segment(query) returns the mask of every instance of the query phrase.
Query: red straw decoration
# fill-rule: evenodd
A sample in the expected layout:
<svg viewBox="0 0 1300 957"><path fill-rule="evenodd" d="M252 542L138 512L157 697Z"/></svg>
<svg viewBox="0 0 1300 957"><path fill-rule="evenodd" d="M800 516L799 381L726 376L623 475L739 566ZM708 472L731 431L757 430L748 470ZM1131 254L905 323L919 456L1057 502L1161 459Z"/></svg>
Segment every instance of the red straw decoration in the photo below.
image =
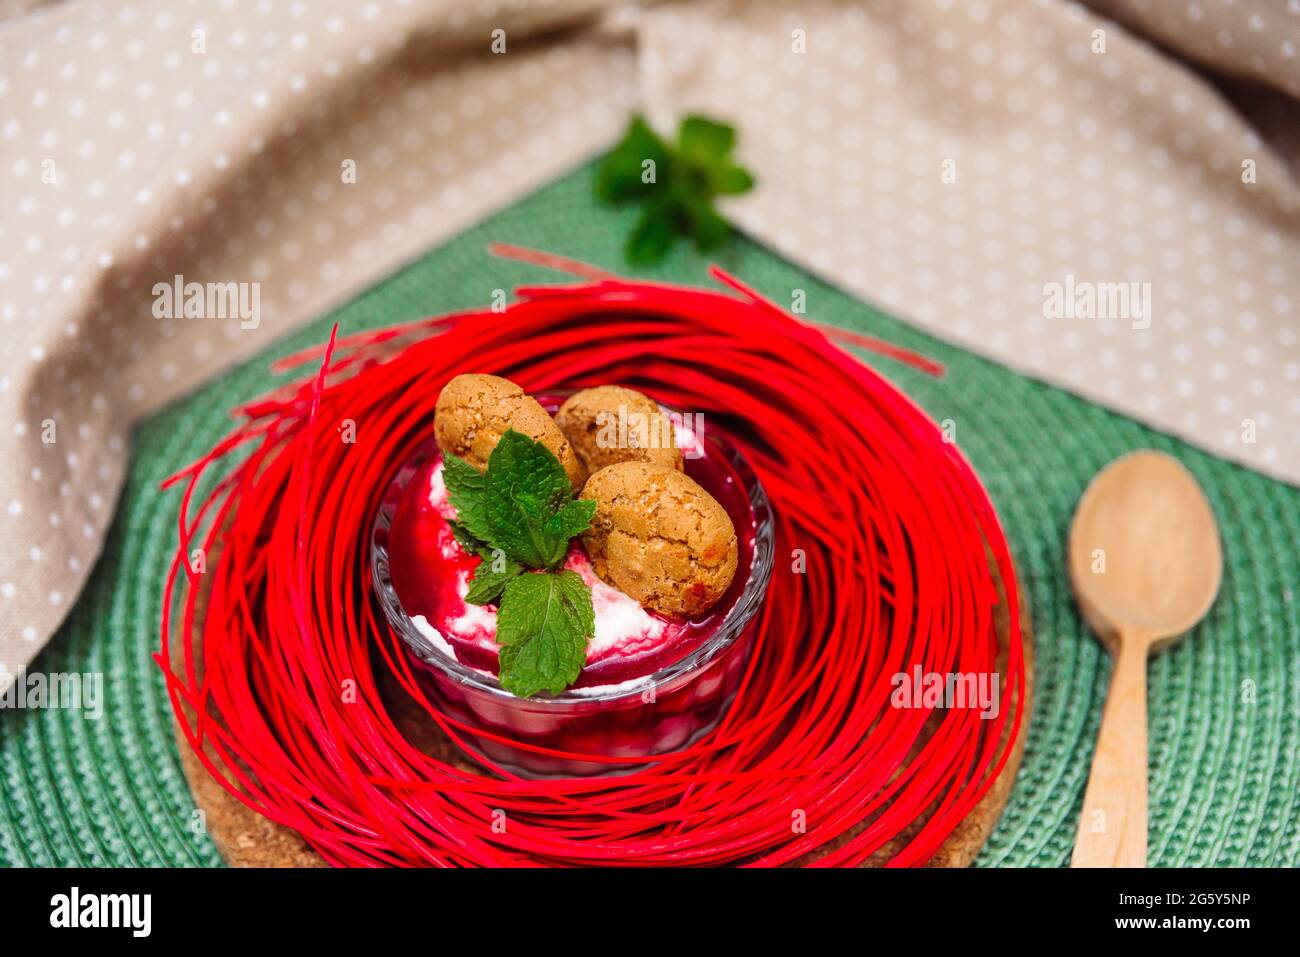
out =
<svg viewBox="0 0 1300 957"><path fill-rule="evenodd" d="M277 364L284 369L320 358L319 374L241 408L242 423L209 453L165 483L183 485L177 550L166 585L159 662L181 729L210 773L249 808L298 832L326 861L338 865L857 865L893 839L906 835L890 864L922 865L992 786L1020 729L1024 679L1016 575L994 509L970 465L920 409L877 373L716 268L712 272L739 295L625 280L586 267L584 285L527 289L503 311L469 311L345 338ZM469 755L478 755L475 732L425 699L403 647L371 595L370 532L382 495L400 466L431 433L435 401L445 381L464 371L507 376L531 393L620 382L681 411L700 413L747 457L769 494L775 515L776 563L741 689L715 729L682 751L652 759L573 756L607 762L618 776L528 780L490 764L473 773L427 755L405 740L378 689L387 671ZM989 673L1004 668L998 713L982 719L979 707L893 707L895 675ZM998 593L989 555L1004 586L1010 641L1001 643L993 622ZM934 373L930 361L865 337L861 340ZM496 252L540 263L533 252L504 246ZM210 472L230 456L225 475Z"/></svg>

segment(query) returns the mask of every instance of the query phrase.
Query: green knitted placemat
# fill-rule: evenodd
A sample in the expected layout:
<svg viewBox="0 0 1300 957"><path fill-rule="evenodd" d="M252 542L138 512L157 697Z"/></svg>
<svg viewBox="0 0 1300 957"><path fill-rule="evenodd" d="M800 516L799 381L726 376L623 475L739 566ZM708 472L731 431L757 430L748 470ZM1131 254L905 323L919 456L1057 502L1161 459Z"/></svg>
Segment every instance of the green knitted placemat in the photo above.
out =
<svg viewBox="0 0 1300 957"><path fill-rule="evenodd" d="M1215 458L1116 414L933 339L825 285L752 242L737 238L716 258L722 266L779 302L789 302L793 288L806 289L808 315L918 350L947 364L947 375L939 381L878 356L867 359L919 401L936 420L953 419L957 440L983 478L1002 518L1023 578L1037 642L1037 685L1025 757L1011 799L978 865L1058 865L1068 862L1108 674L1107 657L1076 614L1066 578L1064 544L1072 510L1089 478L1110 460L1131 449L1154 446L1179 458L1201 482L1221 524L1226 566L1220 598L1201 627L1150 665L1150 862L1154 865L1294 866L1300 862L1300 620L1293 591L1300 582L1300 491ZM268 389L270 359L323 340L334 320L348 333L489 301L494 289L558 278L539 269L490 259L483 250L491 239L531 245L625 272L620 250L634 214L597 207L587 166L412 263L368 292L147 422L135 433L133 465L102 557L71 616L31 670L104 673L104 716L90 721L76 710L0 711L0 863L11 865L220 865L220 857L201 826L178 762L167 698L155 663L162 584L176 539L177 492L160 493L159 480L203 453L231 427L227 409ZM646 276L705 286L706 258L681 248Z"/></svg>

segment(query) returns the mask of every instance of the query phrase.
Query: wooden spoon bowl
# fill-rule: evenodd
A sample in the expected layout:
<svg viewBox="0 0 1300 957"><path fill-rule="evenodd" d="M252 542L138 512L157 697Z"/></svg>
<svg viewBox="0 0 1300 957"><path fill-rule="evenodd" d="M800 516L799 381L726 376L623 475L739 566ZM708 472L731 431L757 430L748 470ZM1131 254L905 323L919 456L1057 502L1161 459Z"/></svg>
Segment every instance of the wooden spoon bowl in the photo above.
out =
<svg viewBox="0 0 1300 957"><path fill-rule="evenodd" d="M1201 620L1214 601L1222 576L1221 544L1213 513L1195 478L1171 456L1145 449L1119 458L1095 476L1078 504L1071 529L1068 552L1071 581L1082 614L1115 659L1071 866L1145 866L1147 842L1147 756L1146 663L1149 655L1169 645Z"/></svg>

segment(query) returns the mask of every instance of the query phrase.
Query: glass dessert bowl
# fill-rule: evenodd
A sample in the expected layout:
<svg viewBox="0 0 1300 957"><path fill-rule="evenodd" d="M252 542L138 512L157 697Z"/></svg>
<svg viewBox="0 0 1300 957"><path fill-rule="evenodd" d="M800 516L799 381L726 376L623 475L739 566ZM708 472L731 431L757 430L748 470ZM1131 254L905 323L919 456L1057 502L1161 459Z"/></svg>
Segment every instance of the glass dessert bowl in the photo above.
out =
<svg viewBox="0 0 1300 957"><path fill-rule="evenodd" d="M676 429L676 440L683 453L684 472L721 503L735 527L738 551L736 575L718 604L691 618L671 618L649 610L596 575L578 539L572 542L562 566L579 574L591 590L596 630L587 647L585 664L573 685L558 695L519 697L502 688L497 676L496 607L467 603L468 582L481 560L459 546L448 520L457 517L443 481L443 457L431 437L399 471L382 499L373 530L371 560L375 592L391 625L401 636L423 690L444 713L471 728L496 735L512 743L476 735L471 740L490 759L523 775L615 774L640 765L594 760L592 758L643 758L681 749L714 727L735 694L747 663L756 616L771 578L773 539L770 505L761 484L739 452L719 436ZM552 394L537 397L552 415L565 396ZM519 745L571 753L572 758L544 754Z"/></svg>

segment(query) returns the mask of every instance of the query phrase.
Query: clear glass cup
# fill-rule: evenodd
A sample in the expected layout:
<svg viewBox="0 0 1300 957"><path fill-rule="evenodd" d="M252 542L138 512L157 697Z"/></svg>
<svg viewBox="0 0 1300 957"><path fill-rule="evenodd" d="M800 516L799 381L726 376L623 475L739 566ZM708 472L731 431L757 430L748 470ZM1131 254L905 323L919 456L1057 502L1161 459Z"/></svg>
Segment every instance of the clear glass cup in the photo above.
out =
<svg viewBox="0 0 1300 957"><path fill-rule="evenodd" d="M417 676L430 700L446 714L472 728L499 735L511 744L476 735L471 740L488 758L520 774L535 776L614 774L639 766L540 754L518 747L518 743L581 755L633 758L646 757L682 749L713 728L736 693L749 655L756 616L766 593L773 565L773 528L769 499L748 463L734 447L711 434L697 438L702 455L685 461L686 471L707 487L707 469L723 467L740 488L730 501L746 504L748 515L731 511L741 549L736 580L718 607L729 606L713 631L681 658L646 675L609 685L572 688L555 697L520 698L503 689L494 674L470 666L445 653L416 626L394 586L388 544L397 505L410 482L439 451L429 439L399 471L383 499L373 528L371 562L375 592L390 624L403 639ZM547 396L542 403L553 411L559 397Z"/></svg>

